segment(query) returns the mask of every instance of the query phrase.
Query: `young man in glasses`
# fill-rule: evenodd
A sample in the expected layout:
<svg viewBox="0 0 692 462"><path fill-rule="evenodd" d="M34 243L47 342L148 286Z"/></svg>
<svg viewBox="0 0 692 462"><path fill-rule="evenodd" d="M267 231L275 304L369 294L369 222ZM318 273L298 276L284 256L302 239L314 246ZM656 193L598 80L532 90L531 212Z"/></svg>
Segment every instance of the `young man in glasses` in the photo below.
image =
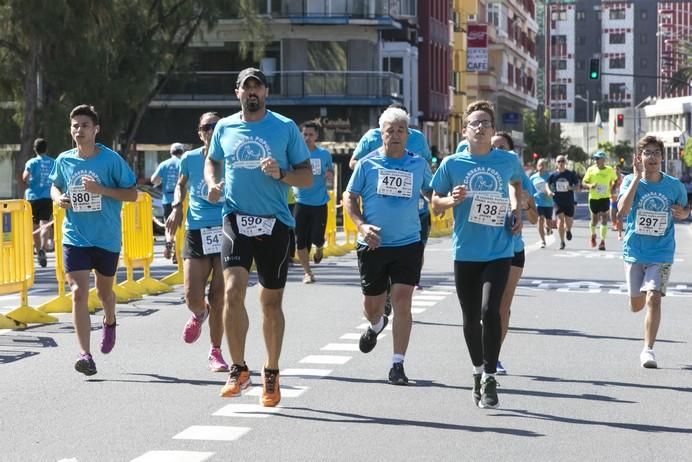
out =
<svg viewBox="0 0 692 462"><path fill-rule="evenodd" d="M565 239L572 240L572 226L575 209L574 196L574 191L578 190L579 181L575 173L566 168L566 156L560 155L556 157L557 171L553 172L549 177L546 186L546 192L553 200L555 207L555 212L558 222L558 232L560 239L560 250L565 248Z"/></svg>
<svg viewBox="0 0 692 462"><path fill-rule="evenodd" d="M222 218L223 203L210 203L207 199L208 190L204 177L204 166L209 144L214 128L220 117L216 112L207 112L200 117L198 128L198 136L203 143L201 147L184 153L180 161L180 173L175 191L171 214L166 223L166 230L173 236L182 222L182 204L189 190L189 199L186 222L185 243L183 251L184 290L186 303L192 313L183 330L183 340L187 343L195 343L200 336L203 324L208 317L211 346L208 356L209 369L214 372L228 372L229 368L222 355L221 346L224 331L223 316L224 283L221 266ZM211 274L208 295L205 302L205 290Z"/></svg>
<svg viewBox="0 0 692 462"><path fill-rule="evenodd" d="M251 265L255 260L259 283L259 295L263 317L263 330L267 355L262 371L263 390L259 402L264 406L276 406L281 399L279 383L279 361L284 331L284 320L282 302L289 261L289 229L296 225L287 205L287 194L290 186L305 188L311 186L313 181L309 152L296 124L290 119L267 109L265 103L268 93L267 77L258 69L248 68L240 72L237 79L235 93L240 101L241 111L218 122L211 139L205 167L205 178L209 189L208 198L210 202L217 202L223 192L225 194L222 244L221 253L225 284L224 322L230 354L233 361L227 383L221 390L221 397L238 396L250 383L250 373L245 361L245 344L248 328L248 317L244 303ZM220 174L223 168L225 180Z"/></svg>
<svg viewBox="0 0 692 462"><path fill-rule="evenodd" d="M623 244L626 277L630 299L630 307L633 312L639 312L646 306L644 337L644 347L640 355L640 365L645 368L657 368L657 363L653 349L661 319L661 299L665 294L675 251L675 230L673 219L684 220L688 217L690 212L687 201L686 189L679 180L666 174L661 171L661 162L664 146L661 140L653 136L646 136L639 141L633 164L634 172L624 178L618 201L618 215L625 225L625 234Z"/></svg>
<svg viewBox="0 0 692 462"><path fill-rule="evenodd" d="M150 180L154 186L162 185L162 203L164 215L164 221L166 221L171 213L174 196L175 187L178 180L180 168L180 159L185 149L184 145L180 143L173 143L170 147L170 158L160 163L151 177ZM166 231L165 240L164 258L170 258L174 257L173 243L174 237Z"/></svg>

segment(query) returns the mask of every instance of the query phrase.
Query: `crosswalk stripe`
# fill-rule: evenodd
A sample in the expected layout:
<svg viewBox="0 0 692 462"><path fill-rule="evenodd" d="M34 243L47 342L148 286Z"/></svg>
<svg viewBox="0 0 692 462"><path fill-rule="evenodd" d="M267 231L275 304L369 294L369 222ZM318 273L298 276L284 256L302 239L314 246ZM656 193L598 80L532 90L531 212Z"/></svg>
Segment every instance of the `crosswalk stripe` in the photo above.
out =
<svg viewBox="0 0 692 462"><path fill-rule="evenodd" d="M343 365L351 359L351 356L343 356L321 355L309 355L299 361L301 363L324 364ZM355 334L357 339L361 336L359 334Z"/></svg>
<svg viewBox="0 0 692 462"><path fill-rule="evenodd" d="M314 376L317 377L323 377L327 376L331 374L332 370L326 369L318 369L296 368L288 368L281 371L280 376L287 376L310 377Z"/></svg>
<svg viewBox="0 0 692 462"><path fill-rule="evenodd" d="M223 441L233 441L241 437L250 431L251 429L247 427L217 426L191 426L174 436L173 439L192 440Z"/></svg>
<svg viewBox="0 0 692 462"><path fill-rule="evenodd" d="M359 349L358 344L352 343L329 343L321 348L322 351L358 351Z"/></svg>
<svg viewBox="0 0 692 462"><path fill-rule="evenodd" d="M251 404L236 403L232 404L228 404L212 414L215 416L232 417L263 418L265 418L280 411L280 407L266 407L259 404ZM261 390L261 387L253 387L253 389L258 388ZM282 387L281 392L285 391Z"/></svg>
<svg viewBox="0 0 692 462"><path fill-rule="evenodd" d="M296 398L302 395L306 391L310 388L306 386L294 386L288 387L281 383L280 389L282 398ZM259 397L262 393L262 386L254 386L249 389L244 395L249 396L255 396Z"/></svg>
<svg viewBox="0 0 692 462"><path fill-rule="evenodd" d="M130 462L203 462L211 457L216 453L212 452L182 451L155 450L153 451L149 451L133 460Z"/></svg>

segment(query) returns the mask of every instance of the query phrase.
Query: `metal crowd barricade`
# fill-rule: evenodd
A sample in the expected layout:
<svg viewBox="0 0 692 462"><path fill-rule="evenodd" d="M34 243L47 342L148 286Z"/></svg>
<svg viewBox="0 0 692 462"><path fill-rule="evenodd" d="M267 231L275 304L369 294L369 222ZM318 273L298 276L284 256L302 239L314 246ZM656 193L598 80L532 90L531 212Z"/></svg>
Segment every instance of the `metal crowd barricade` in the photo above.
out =
<svg viewBox="0 0 692 462"><path fill-rule="evenodd" d="M58 295L54 298L38 306L37 309L47 313L70 313L72 310L72 305L71 294L66 294L65 289L65 277L63 257L63 248L62 243L63 239L62 226L65 216L65 209L60 208L57 204L53 203L54 239L55 267L55 274L58 285Z"/></svg>
<svg viewBox="0 0 692 462"><path fill-rule="evenodd" d="M122 212L122 257L126 269L127 279L119 285L130 291L140 295L147 294L157 294L167 292L171 290L170 286L154 279L150 274L150 266L154 258L153 215L152 211L151 198L147 193L139 192L137 202L124 202ZM134 268L143 268L143 277L136 281L134 279Z"/></svg>
<svg viewBox="0 0 692 462"><path fill-rule="evenodd" d="M0 315L0 328L13 329L23 327L30 323L46 323L57 322L57 318L46 314L33 308L28 305L28 290L33 285L34 277L32 209L27 200L7 200L0 202L0 211L2 227L0 238L0 295L16 293L20 293L20 306L5 315Z"/></svg>
<svg viewBox="0 0 692 462"><path fill-rule="evenodd" d="M182 255L185 236L185 227L187 215L188 201L188 195L183 202L182 207L182 211L183 217L180 225L176 231L175 236L175 254L177 257L177 267L176 271L161 279L162 282L168 285L178 285L183 284L184 280L183 260Z"/></svg>
<svg viewBox="0 0 692 462"><path fill-rule="evenodd" d="M343 215L343 226L345 238L345 242L341 246L347 253L355 249L357 245L358 230L354 223L348 215L345 210L345 206L342 207ZM347 200L349 192L344 191L342 198L342 204L345 204Z"/></svg>
<svg viewBox="0 0 692 462"><path fill-rule="evenodd" d="M327 219L325 231L325 241L324 256L341 256L346 254L348 251L344 249L336 243L337 233L337 210L334 191L329 191L329 201L327 205Z"/></svg>

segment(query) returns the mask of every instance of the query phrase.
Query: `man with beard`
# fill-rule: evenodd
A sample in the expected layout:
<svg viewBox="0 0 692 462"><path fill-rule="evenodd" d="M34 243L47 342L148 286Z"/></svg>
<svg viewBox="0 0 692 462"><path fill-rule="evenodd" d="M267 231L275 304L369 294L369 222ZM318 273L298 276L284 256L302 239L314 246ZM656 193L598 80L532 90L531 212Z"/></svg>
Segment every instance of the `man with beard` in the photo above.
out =
<svg viewBox="0 0 692 462"><path fill-rule="evenodd" d="M268 95L267 77L258 69L248 68L240 72L237 79L235 92L241 104L241 111L219 121L214 129L205 166L205 179L209 188L208 197L210 202L217 202L223 192L225 197L221 255L225 285L224 323L232 365L227 383L221 390L221 397L237 396L250 385L250 372L245 362L245 344L248 328L248 316L244 303L250 268L254 259L259 281L259 296L263 314L263 331L267 354L262 372L263 390L259 402L264 406L276 406L281 398L279 384L279 360L284 330L282 302L289 261L289 230L295 226L295 221L289 210L287 197L289 186L304 188L311 186L313 179L309 153L295 121L266 109L265 102ZM222 167L225 175L223 179L220 174Z"/></svg>

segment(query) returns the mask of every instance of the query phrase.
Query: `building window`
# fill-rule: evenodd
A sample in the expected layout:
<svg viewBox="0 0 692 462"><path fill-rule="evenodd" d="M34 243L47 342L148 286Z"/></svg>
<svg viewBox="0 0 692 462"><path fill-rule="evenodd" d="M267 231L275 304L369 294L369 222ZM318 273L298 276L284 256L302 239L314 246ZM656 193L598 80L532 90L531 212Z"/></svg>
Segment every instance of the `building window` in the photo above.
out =
<svg viewBox="0 0 692 462"><path fill-rule="evenodd" d="M554 119L566 119L566 110L564 109L551 109L551 118Z"/></svg>
<svg viewBox="0 0 692 462"><path fill-rule="evenodd" d="M648 68L648 59L646 58L641 58L640 61L640 67L643 68Z"/></svg>
<svg viewBox="0 0 692 462"><path fill-rule="evenodd" d="M611 70L612 69L624 69L625 67L625 58L624 56L622 57L614 58L610 58L609 62Z"/></svg>
<svg viewBox="0 0 692 462"><path fill-rule="evenodd" d="M614 100L621 100L625 98L626 91L626 87L624 83L611 83L609 86L609 99Z"/></svg>
<svg viewBox="0 0 692 462"><path fill-rule="evenodd" d="M562 9L560 9L558 15L558 20L561 21L565 21L567 18L567 14L566 10Z"/></svg>
<svg viewBox="0 0 692 462"><path fill-rule="evenodd" d="M647 39L647 34L641 34L640 37L640 44L643 45L647 44L648 38Z"/></svg>
<svg viewBox="0 0 692 462"><path fill-rule="evenodd" d="M565 60L559 59L561 60L554 60L556 59L552 60L552 66L560 70L564 70L567 69L567 61Z"/></svg>
<svg viewBox="0 0 692 462"><path fill-rule="evenodd" d="M567 86L562 84L555 84L551 86L551 99L554 100L563 100L567 99Z"/></svg>
<svg viewBox="0 0 692 462"><path fill-rule="evenodd" d="M612 20L619 20L626 19L626 13L625 9L610 9L609 12L609 18Z"/></svg>
<svg viewBox="0 0 692 462"><path fill-rule="evenodd" d="M576 20L585 20L586 15L585 11L577 11L576 14Z"/></svg>
<svg viewBox="0 0 692 462"><path fill-rule="evenodd" d="M640 12L640 19L645 20L648 18L648 11L646 9L642 9Z"/></svg>
<svg viewBox="0 0 692 462"><path fill-rule="evenodd" d="M609 35L609 43L612 44L624 44L625 42L625 33L612 33L610 34Z"/></svg>

